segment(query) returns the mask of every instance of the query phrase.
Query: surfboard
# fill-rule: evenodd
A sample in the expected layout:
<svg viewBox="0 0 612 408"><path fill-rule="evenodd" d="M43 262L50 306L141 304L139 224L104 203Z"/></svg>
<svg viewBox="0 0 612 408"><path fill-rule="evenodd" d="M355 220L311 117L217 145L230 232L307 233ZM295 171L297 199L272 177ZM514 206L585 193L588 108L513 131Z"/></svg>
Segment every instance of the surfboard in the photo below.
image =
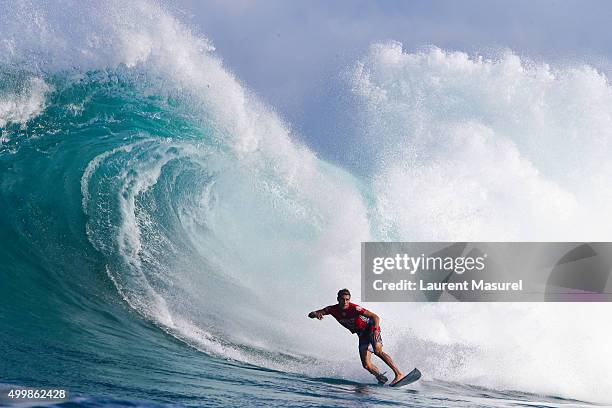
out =
<svg viewBox="0 0 612 408"><path fill-rule="evenodd" d="M421 372L416 368L415 367L412 371L399 381L396 383L392 385L389 386L394 387L399 387L407 385L412 383L418 380L421 376Z"/></svg>

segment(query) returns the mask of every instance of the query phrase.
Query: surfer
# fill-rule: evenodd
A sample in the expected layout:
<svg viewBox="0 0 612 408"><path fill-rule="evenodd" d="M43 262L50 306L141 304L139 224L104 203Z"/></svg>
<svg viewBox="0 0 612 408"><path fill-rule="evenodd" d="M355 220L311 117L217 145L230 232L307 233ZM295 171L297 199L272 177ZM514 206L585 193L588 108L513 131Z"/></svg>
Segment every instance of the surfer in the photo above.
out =
<svg viewBox="0 0 612 408"><path fill-rule="evenodd" d="M343 326L353 333L357 334L359 338L359 352L362 364L365 369L375 376L380 385L385 383L389 380L385 375L380 373L378 369L371 361L371 354L373 353L384 361L391 369L394 372L395 378L390 384L392 386L404 378L405 376L395 364L389 355L382 351L383 344L380 332L380 319L378 315L359 306L350 302L351 295L349 289L341 289L337 295L338 304L332 305L309 313L308 317L312 318L323 319L324 315L331 315Z"/></svg>

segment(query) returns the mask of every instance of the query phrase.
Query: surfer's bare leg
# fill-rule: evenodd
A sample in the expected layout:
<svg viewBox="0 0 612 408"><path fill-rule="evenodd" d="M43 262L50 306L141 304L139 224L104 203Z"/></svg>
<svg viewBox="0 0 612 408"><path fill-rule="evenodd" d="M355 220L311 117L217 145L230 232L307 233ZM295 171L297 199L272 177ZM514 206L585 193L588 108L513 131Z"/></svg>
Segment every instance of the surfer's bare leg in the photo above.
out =
<svg viewBox="0 0 612 408"><path fill-rule="evenodd" d="M360 356L363 368L370 372L371 374L375 376L379 375L379 371L377 367L372 363L371 359L371 355L372 353L366 349L364 350L360 350Z"/></svg>
<svg viewBox="0 0 612 408"><path fill-rule="evenodd" d="M395 377L391 384L395 383L404 377L403 373L400 370L395 364L391 357L389 355L382 351L382 343L376 343L374 346L374 354L380 358L391 368L394 373ZM372 354L369 351L368 354Z"/></svg>

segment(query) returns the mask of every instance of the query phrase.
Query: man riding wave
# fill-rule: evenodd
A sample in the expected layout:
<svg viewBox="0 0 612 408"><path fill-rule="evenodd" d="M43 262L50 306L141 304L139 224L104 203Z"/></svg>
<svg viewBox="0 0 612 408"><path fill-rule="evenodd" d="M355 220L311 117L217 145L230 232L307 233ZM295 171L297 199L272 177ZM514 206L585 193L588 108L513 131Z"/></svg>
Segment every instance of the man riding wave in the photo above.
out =
<svg viewBox="0 0 612 408"><path fill-rule="evenodd" d="M308 317L312 318L323 319L324 315L331 315L343 326L353 333L357 334L359 338L359 351L360 357L363 367L376 377L377 381L381 384L387 383L388 379L385 375L380 373L378 369L371 361L371 354L373 353L384 361L391 369L394 373L395 377L389 385L393 385L405 377L404 375L395 364L389 355L382 351L383 344L380 332L380 319L378 315L350 302L351 295L349 289L341 289L337 296L338 304L328 306L322 309L308 313Z"/></svg>

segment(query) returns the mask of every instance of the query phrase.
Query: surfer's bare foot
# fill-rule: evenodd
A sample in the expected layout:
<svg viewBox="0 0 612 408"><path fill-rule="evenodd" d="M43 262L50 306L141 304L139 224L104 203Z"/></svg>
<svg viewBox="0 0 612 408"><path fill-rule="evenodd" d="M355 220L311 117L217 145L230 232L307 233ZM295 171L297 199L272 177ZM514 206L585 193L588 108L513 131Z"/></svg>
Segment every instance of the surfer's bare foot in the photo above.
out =
<svg viewBox="0 0 612 408"><path fill-rule="evenodd" d="M390 386L392 386L401 380L405 377L407 376L400 372L397 372L394 379L390 384Z"/></svg>

